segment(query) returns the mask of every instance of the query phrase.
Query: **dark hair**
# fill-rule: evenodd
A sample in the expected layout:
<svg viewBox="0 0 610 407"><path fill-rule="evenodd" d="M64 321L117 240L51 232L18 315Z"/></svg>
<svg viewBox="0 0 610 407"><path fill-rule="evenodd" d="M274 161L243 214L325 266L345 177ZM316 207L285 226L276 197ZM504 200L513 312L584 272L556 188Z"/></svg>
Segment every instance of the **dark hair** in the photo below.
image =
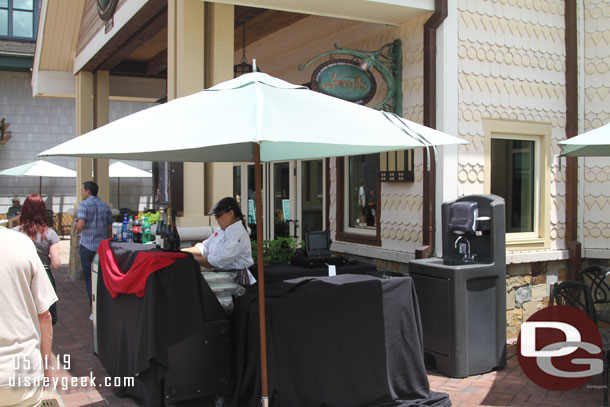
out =
<svg viewBox="0 0 610 407"><path fill-rule="evenodd" d="M247 232L248 230L245 221L244 216L239 205L238 206L237 202L232 198L235 203L235 205L232 209L234 212L236 218L241 220L242 224L246 230Z"/></svg>
<svg viewBox="0 0 610 407"><path fill-rule="evenodd" d="M30 194L26 199L22 207L20 220L21 226L20 225L21 232L25 234L33 240L36 240L37 235L39 232L42 240L44 240L46 236L46 232L48 228L47 223L47 214L45 202L39 194Z"/></svg>
<svg viewBox="0 0 610 407"><path fill-rule="evenodd" d="M234 212L235 218L240 219L245 229L248 230L244 218L244 216L239 205L236 200L232 197L225 197L218 201L208 213L208 214L212 215L213 214L217 214L223 212L227 212L232 210Z"/></svg>
<svg viewBox="0 0 610 407"><path fill-rule="evenodd" d="M91 181L87 181L82 184L84 189L90 191L92 196L97 196L97 195L99 188L97 184L95 182Z"/></svg>

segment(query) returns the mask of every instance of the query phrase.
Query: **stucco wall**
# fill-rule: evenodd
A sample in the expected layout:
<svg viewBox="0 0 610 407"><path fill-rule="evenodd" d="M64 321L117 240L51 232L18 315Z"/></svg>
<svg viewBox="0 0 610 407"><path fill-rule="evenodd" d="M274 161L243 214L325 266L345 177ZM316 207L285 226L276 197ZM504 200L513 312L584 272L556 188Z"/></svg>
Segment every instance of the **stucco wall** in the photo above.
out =
<svg viewBox="0 0 610 407"><path fill-rule="evenodd" d="M12 139L0 147L0 169L9 168L37 160L37 153L75 137L75 103L73 99L46 98L33 98L29 75L25 73L0 71L0 118L4 117L11 123ZM47 201L47 206L55 212L63 212L74 206L76 189L75 178L53 178L47 177L42 179L42 192ZM39 192L39 177L10 177L0 176L0 213L5 213L10 205L12 197L18 197L23 201L28 194ZM129 207L135 210L150 206L152 183L151 179L121 179L121 207ZM114 120L152 105L147 103L123 102L110 102L110 120ZM75 159L68 157L48 157L44 160L75 170ZM110 179L110 196L111 204L117 208L117 179ZM134 161L125 163L150 170L152 163ZM146 137L142 134L142 143L146 143Z"/></svg>
<svg viewBox="0 0 610 407"><path fill-rule="evenodd" d="M610 3L605 0L584 0L584 26L581 31L584 36L584 72L582 76L584 80L584 91L582 103L584 108L584 122L581 127L586 131L592 130L610 122ZM580 159L580 165L581 169L579 179L582 195L579 222L583 239L584 257L610 257L610 182L610 158L589 157Z"/></svg>

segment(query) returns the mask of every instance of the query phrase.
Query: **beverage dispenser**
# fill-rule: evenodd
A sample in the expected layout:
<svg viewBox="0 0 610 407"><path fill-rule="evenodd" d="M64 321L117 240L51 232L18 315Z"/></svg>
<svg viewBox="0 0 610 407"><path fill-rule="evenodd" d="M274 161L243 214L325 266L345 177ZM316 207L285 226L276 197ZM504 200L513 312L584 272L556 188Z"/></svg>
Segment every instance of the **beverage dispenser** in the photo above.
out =
<svg viewBox="0 0 610 407"><path fill-rule="evenodd" d="M414 281L419 303L424 337L424 350L428 357L433 359L438 370L451 377L463 377L487 372L506 364L506 258L505 235L505 207L503 198L493 195L470 195L442 204L442 247L443 257L414 260L409 263L409 272Z"/></svg>
<svg viewBox="0 0 610 407"><path fill-rule="evenodd" d="M506 251L505 242L505 213L504 199L494 195L473 195L460 198L454 201L442 203L442 246L443 258L446 264L475 263L493 264L505 270Z"/></svg>

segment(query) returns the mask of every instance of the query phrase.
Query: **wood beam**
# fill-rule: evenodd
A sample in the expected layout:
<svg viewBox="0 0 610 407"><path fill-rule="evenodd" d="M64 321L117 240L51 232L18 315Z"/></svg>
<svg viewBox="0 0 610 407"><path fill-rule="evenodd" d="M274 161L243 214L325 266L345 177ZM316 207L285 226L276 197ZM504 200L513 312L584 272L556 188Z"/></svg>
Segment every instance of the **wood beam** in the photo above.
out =
<svg viewBox="0 0 610 407"><path fill-rule="evenodd" d="M246 23L246 47L251 44L262 39L267 36L279 30L289 26L308 16L304 14L284 12L275 10L267 10ZM235 51L242 49L242 28L240 22L236 22L235 31L235 38L234 47Z"/></svg>
<svg viewBox="0 0 610 407"><path fill-rule="evenodd" d="M145 73L148 75L157 75L163 72L167 69L167 54L168 56L167 49L156 55L146 63Z"/></svg>
<svg viewBox="0 0 610 407"><path fill-rule="evenodd" d="M123 44L123 46L106 59L99 67L98 69L111 71L112 70L123 61L128 60L130 55L153 37L158 32L162 30L166 27L168 18L167 9L164 9L156 15L137 32Z"/></svg>
<svg viewBox="0 0 610 407"><path fill-rule="evenodd" d="M109 58L115 54L129 42L130 38L136 33L143 29L150 21L156 17L159 13L167 10L167 1L161 0L151 0L144 5L137 15L132 18L117 34L113 36L95 56L84 65L81 69L87 71L94 71L101 68L101 65ZM167 23L167 17L163 25L164 27Z"/></svg>

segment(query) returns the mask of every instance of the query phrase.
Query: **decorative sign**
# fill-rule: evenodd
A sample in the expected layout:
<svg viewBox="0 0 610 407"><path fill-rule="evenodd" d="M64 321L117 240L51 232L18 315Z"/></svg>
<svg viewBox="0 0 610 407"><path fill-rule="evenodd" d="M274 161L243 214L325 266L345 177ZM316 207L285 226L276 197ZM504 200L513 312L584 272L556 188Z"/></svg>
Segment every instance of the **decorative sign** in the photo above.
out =
<svg viewBox="0 0 610 407"><path fill-rule="evenodd" d="M290 220L290 200L288 199L282 199L282 207L284 219L285 220L287 221Z"/></svg>
<svg viewBox="0 0 610 407"><path fill-rule="evenodd" d="M255 202L253 199L248 199L248 223L251 224L256 224Z"/></svg>
<svg viewBox="0 0 610 407"><path fill-rule="evenodd" d="M117 6L118 0L97 0L97 9L99 17L104 21L109 21L112 17Z"/></svg>
<svg viewBox="0 0 610 407"><path fill-rule="evenodd" d="M345 100L364 105L372 99L376 92L376 82L374 77L370 71L362 69L357 61L345 59L332 59L318 66L313 72L311 82L313 90Z"/></svg>

